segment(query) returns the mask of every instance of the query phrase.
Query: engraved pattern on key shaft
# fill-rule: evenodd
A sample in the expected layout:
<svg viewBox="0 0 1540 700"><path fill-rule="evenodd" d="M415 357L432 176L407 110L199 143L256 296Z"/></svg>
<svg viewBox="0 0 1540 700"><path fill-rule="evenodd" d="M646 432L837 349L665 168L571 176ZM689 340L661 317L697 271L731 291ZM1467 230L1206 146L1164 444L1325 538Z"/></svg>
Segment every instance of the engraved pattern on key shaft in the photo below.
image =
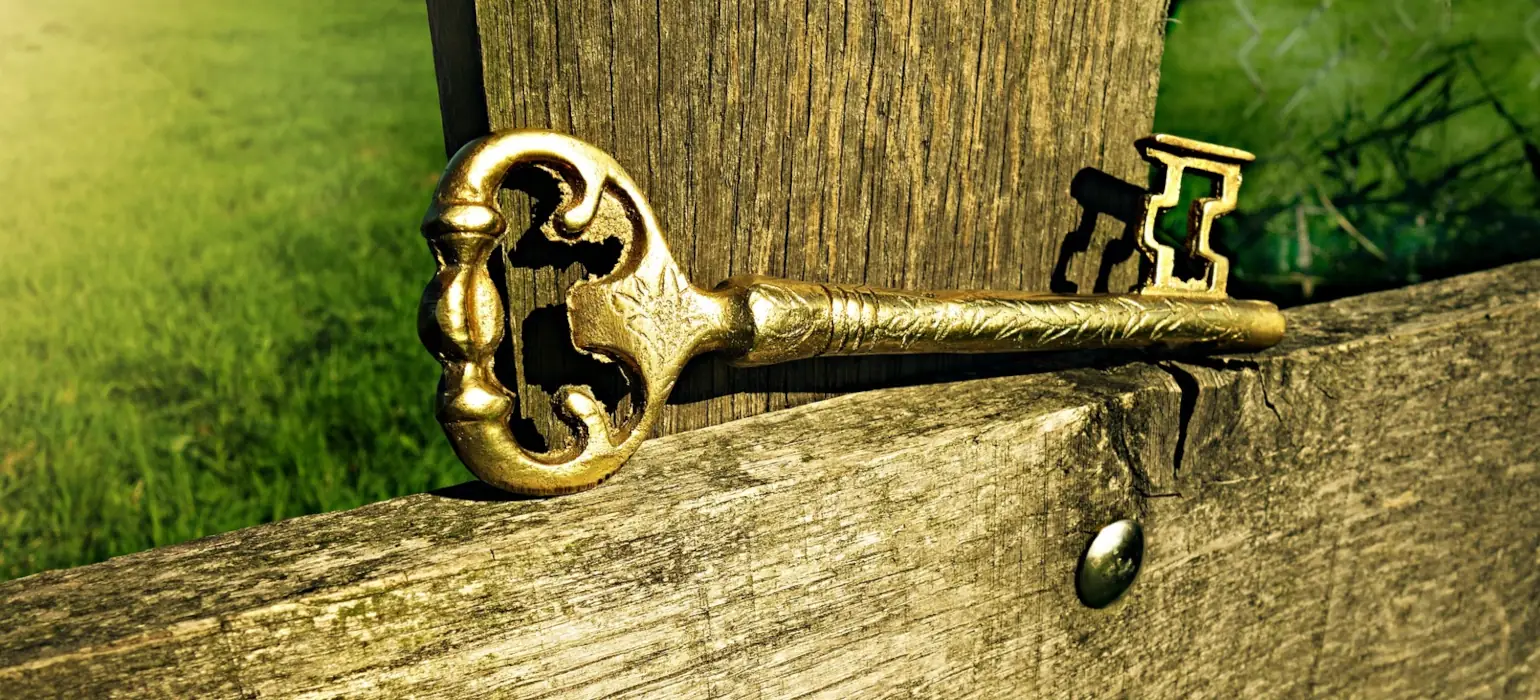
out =
<svg viewBox="0 0 1540 700"><path fill-rule="evenodd" d="M753 312L754 336L746 351L734 357L734 365L758 365L824 355L864 355L898 353L1057 350L1099 347L1206 346L1216 350L1258 349L1276 343L1284 331L1275 308L1264 302L1174 296L1139 298L1126 295L1060 295L999 292L913 292L857 286L841 286L754 277L731 280L717 291L732 290L748 299Z"/></svg>

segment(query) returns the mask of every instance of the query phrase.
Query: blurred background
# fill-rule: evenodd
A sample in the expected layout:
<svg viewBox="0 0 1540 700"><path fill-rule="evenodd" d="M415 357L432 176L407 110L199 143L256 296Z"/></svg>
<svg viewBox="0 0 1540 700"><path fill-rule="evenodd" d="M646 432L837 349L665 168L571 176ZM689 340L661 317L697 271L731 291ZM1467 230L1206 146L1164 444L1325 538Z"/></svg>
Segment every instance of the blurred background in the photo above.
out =
<svg viewBox="0 0 1540 700"><path fill-rule="evenodd" d="M1173 0L1156 117L1157 129L1242 147L1259 155L1259 164L1246 170L1241 210L1219 223L1239 280L1234 292L1291 304L1366 292L1535 257L1540 244L1540 32L1540 0Z"/></svg>
<svg viewBox="0 0 1540 700"><path fill-rule="evenodd" d="M420 348L411 318L432 264L415 228L444 161L426 13L422 0L195 2L191 0L53 0L48 3L0 2L0 348L0 579L72 565L276 519L357 505L468 480L426 408L438 367ZM1292 304L1381 289L1530 258L1540 241L1540 2L1530 0L1173 0L1156 128L1255 151L1239 212L1221 221L1237 293Z"/></svg>

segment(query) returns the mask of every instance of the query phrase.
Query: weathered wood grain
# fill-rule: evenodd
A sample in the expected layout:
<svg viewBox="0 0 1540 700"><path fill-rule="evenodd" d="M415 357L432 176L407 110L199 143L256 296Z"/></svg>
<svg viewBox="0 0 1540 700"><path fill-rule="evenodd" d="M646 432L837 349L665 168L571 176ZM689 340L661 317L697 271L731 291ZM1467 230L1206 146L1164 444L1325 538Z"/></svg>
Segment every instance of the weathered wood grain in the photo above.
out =
<svg viewBox="0 0 1540 700"><path fill-rule="evenodd" d="M590 492L547 500L498 500L474 485L287 521L0 584L0 697L160 696L165 697L1071 697L1536 696L1540 652L1540 414L1540 261L1290 312L1290 338L1264 354L1202 362L1120 363L1117 355L1069 370L865 392L652 441L610 483ZM1070 586L1077 555L1098 526L1125 515L1143 518L1150 539L1145 568L1127 598L1102 611L1081 607ZM1020 371L1044 360L1025 358L999 371Z"/></svg>
<svg viewBox="0 0 1540 700"><path fill-rule="evenodd" d="M1143 188L1148 171L1131 146L1152 127L1167 3L1154 0L881 0L877 2L666 1L642 4L593 0L429 0L449 150L494 128L537 127L569 132L610 152L634 176L656 210L673 253L693 280L709 285L736 274L757 273L814 281L924 289L979 288L1026 290L1125 289L1135 281L1135 263L1129 257L1126 202L1070 190L1081 172L1094 168ZM912 358L827 362L743 372L706 360L687 373L657 428L663 435L810 401L837 392L979 364L974 358ZM512 343L503 365L519 389L522 411L544 434L563 439L567 428L551 416L548 395L565 381L614 370L570 356L557 311L566 287L603 259L565 253L525 236L506 261ZM1093 186L1111 179L1086 175L1079 182Z"/></svg>

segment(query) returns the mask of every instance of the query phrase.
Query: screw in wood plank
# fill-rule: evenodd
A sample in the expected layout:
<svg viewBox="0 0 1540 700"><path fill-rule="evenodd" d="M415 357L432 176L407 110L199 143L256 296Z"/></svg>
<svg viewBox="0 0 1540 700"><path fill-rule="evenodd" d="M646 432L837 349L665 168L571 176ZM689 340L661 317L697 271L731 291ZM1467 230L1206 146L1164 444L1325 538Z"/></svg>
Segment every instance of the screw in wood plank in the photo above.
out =
<svg viewBox="0 0 1540 700"><path fill-rule="evenodd" d="M1134 582L1142 564L1144 549L1144 536L1142 528L1137 521L1125 519L1106 525L1090 542L1080 558L1076 573L1076 593L1081 602L1088 607L1098 609L1107 607L1120 598Z"/></svg>

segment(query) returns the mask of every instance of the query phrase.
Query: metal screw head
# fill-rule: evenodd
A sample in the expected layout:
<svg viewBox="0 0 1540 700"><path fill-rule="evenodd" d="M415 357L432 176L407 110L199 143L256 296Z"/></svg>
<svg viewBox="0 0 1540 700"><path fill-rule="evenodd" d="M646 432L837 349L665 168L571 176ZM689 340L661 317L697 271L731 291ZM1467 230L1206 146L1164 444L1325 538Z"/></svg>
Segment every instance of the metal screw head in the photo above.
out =
<svg viewBox="0 0 1540 700"><path fill-rule="evenodd" d="M1082 603L1091 608L1103 608L1113 603L1131 586L1141 566L1144 547L1144 535L1141 527L1136 521L1125 519L1108 525L1100 530L1082 555L1076 574L1077 594Z"/></svg>

